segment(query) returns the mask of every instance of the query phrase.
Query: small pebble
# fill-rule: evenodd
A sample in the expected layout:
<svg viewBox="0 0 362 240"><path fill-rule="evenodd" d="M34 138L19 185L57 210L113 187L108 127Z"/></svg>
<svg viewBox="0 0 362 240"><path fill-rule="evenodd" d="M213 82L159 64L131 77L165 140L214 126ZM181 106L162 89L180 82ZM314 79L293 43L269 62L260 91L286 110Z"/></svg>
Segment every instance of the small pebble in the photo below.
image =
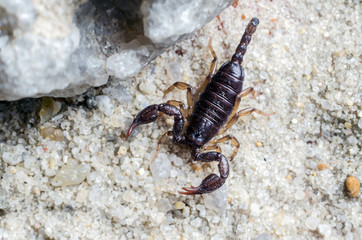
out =
<svg viewBox="0 0 362 240"><path fill-rule="evenodd" d="M76 199L74 199L78 202L82 203L86 202L88 195L88 191L84 189L81 189L77 194Z"/></svg>
<svg viewBox="0 0 362 240"><path fill-rule="evenodd" d="M307 217L305 221L305 225L306 225L308 229L313 230L314 230L318 227L319 223L319 219L318 219L314 217Z"/></svg>
<svg viewBox="0 0 362 240"><path fill-rule="evenodd" d="M321 164L318 164L318 170L321 171L322 171L328 168L328 165L323 163L319 163Z"/></svg>
<svg viewBox="0 0 362 240"><path fill-rule="evenodd" d="M175 208L179 210L181 210L185 208L185 203L184 203L180 201L179 201L175 203Z"/></svg>
<svg viewBox="0 0 362 240"><path fill-rule="evenodd" d="M344 125L346 129L350 129L352 126L353 125L349 122L345 122Z"/></svg>
<svg viewBox="0 0 362 240"><path fill-rule="evenodd" d="M143 93L148 94L155 94L156 90L156 85L151 82L141 82L139 86L139 88Z"/></svg>
<svg viewBox="0 0 362 240"><path fill-rule="evenodd" d="M50 183L54 186L64 186L75 185L80 183L84 181L85 178L89 175L90 171L90 166L87 164L78 164L74 163L72 164L64 165L57 173L56 175Z"/></svg>
<svg viewBox="0 0 362 240"><path fill-rule="evenodd" d="M146 171L142 168L141 168L137 171L138 175L142 176L145 172Z"/></svg>
<svg viewBox="0 0 362 240"><path fill-rule="evenodd" d="M272 240L272 237L268 234L266 233L262 233L264 234L261 234L255 237L254 240Z"/></svg>
<svg viewBox="0 0 362 240"><path fill-rule="evenodd" d="M360 184L357 178L353 176L350 176L346 178L345 183L346 190L349 197L357 197L359 193L360 189Z"/></svg>
<svg viewBox="0 0 362 240"><path fill-rule="evenodd" d="M57 113L58 113L61 108L61 103L57 101L53 100L53 98L47 97L43 97L42 100L41 108L39 112L40 120L41 123L47 122L50 119Z"/></svg>
<svg viewBox="0 0 362 240"><path fill-rule="evenodd" d="M97 106L99 110L105 114L107 116L111 116L113 114L114 110L114 106L110 98L106 95L100 95L96 97Z"/></svg>
<svg viewBox="0 0 362 240"><path fill-rule="evenodd" d="M169 159L166 154L160 153L159 155L151 165L152 177L153 175L154 180L157 180L167 178L170 176L171 164Z"/></svg>
<svg viewBox="0 0 362 240"><path fill-rule="evenodd" d="M331 226L327 224L320 224L318 227L320 233L325 237L329 237L331 235L332 231Z"/></svg>
<svg viewBox="0 0 362 240"><path fill-rule="evenodd" d="M197 217L198 218L196 218L189 223L193 226L193 227L198 228L201 226L202 222L202 220L201 219Z"/></svg>
<svg viewBox="0 0 362 240"><path fill-rule="evenodd" d="M300 200L304 199L305 195L304 191L302 190L298 190L297 192L296 190L295 197L296 200Z"/></svg>
<svg viewBox="0 0 362 240"><path fill-rule="evenodd" d="M64 139L64 135L62 130L54 128L55 127L49 126L41 126L40 129L40 134L44 139L48 137L49 137L49 139L56 141L62 141Z"/></svg>
<svg viewBox="0 0 362 240"><path fill-rule="evenodd" d="M208 194L204 194L202 195L204 199L205 207L218 213L223 213L226 209L228 205L227 193L227 189L225 184L217 190Z"/></svg>
<svg viewBox="0 0 362 240"><path fill-rule="evenodd" d="M263 143L261 142L256 141L255 143L257 147L262 147L263 145Z"/></svg>
<svg viewBox="0 0 362 240"><path fill-rule="evenodd" d="M172 206L168 199L164 198L163 198L159 200L157 204L158 209L163 212L166 212L172 209Z"/></svg>
<svg viewBox="0 0 362 240"><path fill-rule="evenodd" d="M117 152L118 155L121 156L125 156L127 152L127 148L124 146L120 146Z"/></svg>

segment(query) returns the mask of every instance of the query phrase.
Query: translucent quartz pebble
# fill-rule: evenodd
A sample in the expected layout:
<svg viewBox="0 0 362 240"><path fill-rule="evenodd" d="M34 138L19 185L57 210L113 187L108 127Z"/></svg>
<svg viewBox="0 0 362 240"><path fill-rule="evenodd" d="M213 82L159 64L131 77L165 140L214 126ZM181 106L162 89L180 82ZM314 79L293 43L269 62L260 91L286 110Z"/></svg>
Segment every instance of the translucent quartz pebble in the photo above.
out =
<svg viewBox="0 0 362 240"><path fill-rule="evenodd" d="M151 169L154 180L162 179L167 178L170 176L171 164L166 154L164 154L160 153L158 157L151 165Z"/></svg>
<svg viewBox="0 0 362 240"><path fill-rule="evenodd" d="M111 116L113 114L114 110L114 105L113 105L111 100L108 96L104 95L101 95L96 97L97 106L101 112L102 112L107 116Z"/></svg>
<svg viewBox="0 0 362 240"><path fill-rule="evenodd" d="M42 123L46 122L54 116L55 116L56 112L57 114L61 108L61 103L52 99L53 98L47 97L43 97L42 99L41 110L39 111L40 121Z"/></svg>
<svg viewBox="0 0 362 240"><path fill-rule="evenodd" d="M74 164L69 164L65 165L58 171L56 175L50 183L54 186L64 186L75 185L80 183L89 175L90 171L90 166L87 164L80 164L72 163Z"/></svg>
<svg viewBox="0 0 362 240"><path fill-rule="evenodd" d="M271 240L272 238L269 234L265 233L261 234L255 237L254 240Z"/></svg>
<svg viewBox="0 0 362 240"><path fill-rule="evenodd" d="M12 152L5 152L2 154L2 158L4 162L9 163L7 164L15 165L23 161L26 156L26 150L23 145L19 144L15 147L14 147Z"/></svg>
<svg viewBox="0 0 362 240"><path fill-rule="evenodd" d="M213 192L206 194L204 194L202 195L204 199L205 207L218 213L221 213L225 211L227 207L228 203L227 196L227 189L225 184L217 190Z"/></svg>
<svg viewBox="0 0 362 240"><path fill-rule="evenodd" d="M319 219L314 217L307 217L307 219L305 221L305 225L306 225L308 229L313 230L314 230L318 227L319 223Z"/></svg>

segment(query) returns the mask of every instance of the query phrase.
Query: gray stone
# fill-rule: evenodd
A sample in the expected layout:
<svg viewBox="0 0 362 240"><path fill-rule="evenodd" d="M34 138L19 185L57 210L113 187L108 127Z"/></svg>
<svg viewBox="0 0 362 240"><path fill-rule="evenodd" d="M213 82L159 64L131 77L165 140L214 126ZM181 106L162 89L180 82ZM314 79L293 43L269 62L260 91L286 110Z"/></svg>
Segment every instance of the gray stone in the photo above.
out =
<svg viewBox="0 0 362 240"><path fill-rule="evenodd" d="M56 97L70 97L81 93L92 86L99 86L105 84L110 76L114 76L120 79L126 79L136 74L168 47L190 35L213 18L229 4L231 0L217 1L200 0L179 2L175 0L169 1L129 1L107 1L95 0L91 2L79 1L29 1L23 0L15 1L6 1L0 0L0 100L15 100L27 97L51 96Z"/></svg>

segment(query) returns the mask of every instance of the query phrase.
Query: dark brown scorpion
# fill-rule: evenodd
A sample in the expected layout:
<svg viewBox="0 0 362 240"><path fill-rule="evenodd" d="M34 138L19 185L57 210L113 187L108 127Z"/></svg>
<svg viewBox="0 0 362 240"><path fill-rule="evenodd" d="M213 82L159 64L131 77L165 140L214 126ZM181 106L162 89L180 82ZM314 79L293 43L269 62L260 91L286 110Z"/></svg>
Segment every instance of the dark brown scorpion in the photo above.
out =
<svg viewBox="0 0 362 240"><path fill-rule="evenodd" d="M193 104L193 90L191 86L182 82L176 82L164 92L166 94L176 87L182 90L187 90L187 96L188 108L186 112L183 103L173 100L168 101L167 103L155 105L150 105L137 114L126 135L127 140L134 128L140 125L150 123L156 120L158 116L158 111L174 117L174 121L173 130L165 133L161 138L157 146L156 157L159 150L159 144L169 136L173 135L173 142L188 145L192 150L192 154L195 161L209 162L214 161L219 162L218 167L220 175L211 174L204 179L198 187L185 187L178 193L188 195L209 193L221 187L225 182L229 174L229 166L228 162L217 144L230 140L235 149L231 157L232 160L237 152L240 145L237 139L233 135L228 135L217 140L210 140L219 133L223 133L233 125L237 121L239 117L251 114L253 112L266 116L271 115L254 108L246 108L236 112L240 103L241 98L251 93L254 97L255 92L252 87L242 90L244 78L244 71L241 65L248 46L259 22L258 18L253 18L248 24L231 60L222 65L219 70L215 73L217 62L216 54L212 48L210 39L209 47L214 58L210 68L209 74L201 87L201 91L204 90L197 101L190 116L190 114ZM188 121L188 125L183 132L185 116ZM211 152L200 152L204 150L216 150ZM211 145L207 147L203 146L208 143Z"/></svg>

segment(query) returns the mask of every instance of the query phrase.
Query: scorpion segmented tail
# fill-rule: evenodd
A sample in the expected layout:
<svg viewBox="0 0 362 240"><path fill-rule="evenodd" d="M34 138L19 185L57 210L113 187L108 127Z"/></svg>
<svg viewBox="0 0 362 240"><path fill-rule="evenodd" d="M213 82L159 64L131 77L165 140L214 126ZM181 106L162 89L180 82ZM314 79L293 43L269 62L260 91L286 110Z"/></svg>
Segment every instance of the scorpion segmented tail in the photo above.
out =
<svg viewBox="0 0 362 240"><path fill-rule="evenodd" d="M256 31L256 27L258 26L259 22L260 21L256 18L252 18L252 19L247 26L243 35L238 46L237 47L233 56L232 57L232 62L233 62L237 61L240 65L243 61L243 57L246 52L248 44L250 43L252 34Z"/></svg>

